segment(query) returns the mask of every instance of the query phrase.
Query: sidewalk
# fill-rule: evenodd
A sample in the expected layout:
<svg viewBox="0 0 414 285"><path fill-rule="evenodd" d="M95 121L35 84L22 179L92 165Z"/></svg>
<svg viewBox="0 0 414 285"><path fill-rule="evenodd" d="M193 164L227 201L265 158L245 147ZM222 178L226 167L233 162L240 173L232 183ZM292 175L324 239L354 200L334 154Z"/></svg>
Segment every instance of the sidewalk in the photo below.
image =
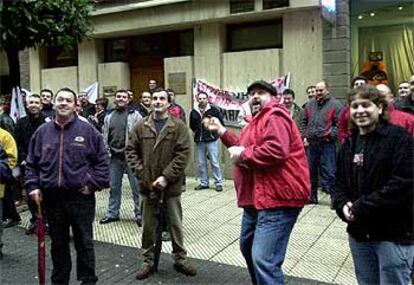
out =
<svg viewBox="0 0 414 285"><path fill-rule="evenodd" d="M160 260L159 271L146 280L138 281L135 278L140 251L135 248L100 242L95 242L96 253L97 273L99 279L98 284L131 284L135 283L146 284L229 284L249 284L249 277L246 269L242 267L227 265L214 262L197 259L190 259L198 270L198 275L194 277L187 277L179 273L175 272L172 266L172 260L170 254L162 254ZM23 228L7 229L5 243L7 246L4 251L5 253L4 259L0 262L0 284L5 285L14 285L37 284L37 244L35 236L25 236ZM325 283L299 278L287 277L287 285L307 285L328 284ZM50 284L51 264L51 259L49 253L51 243L47 242L47 283ZM72 269L71 284L77 284L76 279L75 253L72 245Z"/></svg>
<svg viewBox="0 0 414 285"><path fill-rule="evenodd" d="M249 284L249 279L245 263L238 246L238 241L240 229L241 211L236 205L232 181L225 181L223 192L219 193L213 190L193 191L198 182L192 178L187 178L187 190L182 196L185 243L189 256L198 268L199 274L193 278L183 276L172 269L171 243L164 243L159 272L143 284ZM344 223L338 219L329 206L329 197L322 193L320 197L321 203L315 206L311 205L305 207L300 216L291 236L286 259L283 267L289 284L349 284L356 284ZM125 284L137 282L134 277L142 258L140 254L141 238L141 228L138 228L133 219L133 208L132 195L127 182L125 184L119 222L103 225L97 223L106 213L109 191L97 193L96 221L94 225L94 237L96 241L97 273L101 284ZM34 236L25 236L22 228L5 229L5 258L0 264L0 284L34 284L36 272L36 244ZM28 226L28 213L24 212L22 226ZM71 258L75 269L75 258ZM52 266L49 258L48 269ZM77 280L73 276L72 281Z"/></svg>

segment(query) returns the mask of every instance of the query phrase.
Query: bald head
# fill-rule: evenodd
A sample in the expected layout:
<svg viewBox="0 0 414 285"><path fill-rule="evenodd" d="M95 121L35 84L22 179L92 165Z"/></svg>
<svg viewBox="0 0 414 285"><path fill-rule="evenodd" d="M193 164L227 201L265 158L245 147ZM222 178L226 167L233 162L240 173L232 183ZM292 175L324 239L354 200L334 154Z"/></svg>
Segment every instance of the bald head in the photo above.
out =
<svg viewBox="0 0 414 285"><path fill-rule="evenodd" d="M387 102L391 102L394 98L394 96L391 90L388 85L382 84L378 84L376 87L385 97L387 101Z"/></svg>

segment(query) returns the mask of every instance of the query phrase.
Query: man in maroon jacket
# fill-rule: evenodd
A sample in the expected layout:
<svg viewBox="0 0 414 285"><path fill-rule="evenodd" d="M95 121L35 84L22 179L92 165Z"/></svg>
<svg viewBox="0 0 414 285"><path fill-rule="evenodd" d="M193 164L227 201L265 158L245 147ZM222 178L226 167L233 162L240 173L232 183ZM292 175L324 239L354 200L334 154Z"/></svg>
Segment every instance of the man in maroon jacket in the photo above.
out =
<svg viewBox="0 0 414 285"><path fill-rule="evenodd" d="M248 87L253 117L252 121L244 127L239 137L224 128L217 118L205 118L204 123L208 130L218 132L223 143L227 146L234 164L234 181L237 194L238 206L244 208L240 239L240 247L247 264L253 284L284 284L284 276L281 268L284 260L290 234L301 210L309 198L310 190L309 172L304 147L297 127L286 108L275 100L277 93L272 85L264 81L256 81Z"/></svg>

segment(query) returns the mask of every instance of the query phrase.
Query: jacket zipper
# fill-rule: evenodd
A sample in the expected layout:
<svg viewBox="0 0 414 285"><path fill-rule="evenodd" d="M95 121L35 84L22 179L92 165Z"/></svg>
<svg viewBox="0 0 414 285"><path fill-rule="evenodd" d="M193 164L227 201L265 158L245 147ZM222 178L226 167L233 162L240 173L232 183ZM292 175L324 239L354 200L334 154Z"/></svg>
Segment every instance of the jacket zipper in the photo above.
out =
<svg viewBox="0 0 414 285"><path fill-rule="evenodd" d="M62 175L63 157L63 127L61 127L60 139L59 154L59 171L58 182L58 186L61 187L62 185Z"/></svg>

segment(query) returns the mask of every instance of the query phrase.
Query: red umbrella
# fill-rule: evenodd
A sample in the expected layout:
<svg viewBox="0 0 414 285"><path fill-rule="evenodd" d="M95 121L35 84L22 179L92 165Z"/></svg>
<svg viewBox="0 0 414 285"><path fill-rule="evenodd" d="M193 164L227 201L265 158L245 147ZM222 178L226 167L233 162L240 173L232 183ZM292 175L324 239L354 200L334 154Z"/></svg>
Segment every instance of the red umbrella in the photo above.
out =
<svg viewBox="0 0 414 285"><path fill-rule="evenodd" d="M38 239L38 269L39 283L40 285L44 285L45 283L45 268L46 270L45 261L45 224L43 218L41 203L37 201L36 203L37 205L37 209L38 213L37 218L37 224L36 231Z"/></svg>

